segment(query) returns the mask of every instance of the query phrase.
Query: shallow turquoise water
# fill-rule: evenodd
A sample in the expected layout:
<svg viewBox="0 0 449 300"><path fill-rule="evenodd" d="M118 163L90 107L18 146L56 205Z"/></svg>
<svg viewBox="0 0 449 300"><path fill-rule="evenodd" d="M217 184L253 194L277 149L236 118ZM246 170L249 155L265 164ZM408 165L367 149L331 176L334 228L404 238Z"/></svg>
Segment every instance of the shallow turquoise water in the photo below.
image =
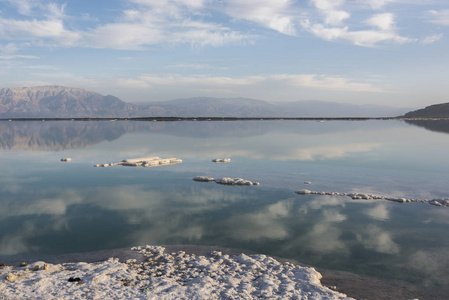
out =
<svg viewBox="0 0 449 300"><path fill-rule="evenodd" d="M444 132L449 125L438 123L439 127L423 127L395 120L391 121L335 121L322 123L311 121L166 122L101 121L89 122L0 122L0 208L0 255L50 255L153 244L197 244L241 248L277 256L291 258L313 266L404 280L417 284L439 288L449 283L449 208L420 203L402 204L379 200L356 201L346 197L296 195L294 191L305 188L319 191L358 192L400 197L427 199L449 197L449 161L447 157L449 135ZM184 160L181 164L149 168L114 167L94 169L93 164L116 162L124 159L144 156L176 157ZM195 182L191 178L199 175L218 177L239 177L260 182L261 186L241 187ZM230 156L231 162L227 164L215 164L210 160ZM62 157L72 157L71 163L59 162Z"/></svg>

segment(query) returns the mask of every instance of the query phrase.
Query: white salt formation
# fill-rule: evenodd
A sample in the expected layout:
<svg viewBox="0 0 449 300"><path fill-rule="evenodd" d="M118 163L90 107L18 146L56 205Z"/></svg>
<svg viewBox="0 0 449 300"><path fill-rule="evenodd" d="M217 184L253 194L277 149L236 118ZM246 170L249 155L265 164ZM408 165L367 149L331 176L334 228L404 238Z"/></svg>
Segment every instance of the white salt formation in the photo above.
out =
<svg viewBox="0 0 449 300"><path fill-rule="evenodd" d="M247 180L240 178L234 178L225 177L221 178L215 179L215 182L219 184L227 185L231 185L248 186L254 185L258 186L259 184L259 182L255 182Z"/></svg>
<svg viewBox="0 0 449 300"><path fill-rule="evenodd" d="M194 181L205 182L210 182L214 181L219 184L228 185L249 186L255 185L256 186L260 185L260 183L259 182L251 181L240 178L232 178L226 177L215 179L210 177L204 176L197 176L193 178Z"/></svg>
<svg viewBox="0 0 449 300"><path fill-rule="evenodd" d="M49 264L38 262L31 264L30 268L5 266L0 271L0 299L170 299L352 299L341 293L332 290L320 284L321 275L314 268L302 267L289 263L282 264L267 255L224 255L220 252L215 251L206 256L189 255L182 251L168 254L163 247L148 246L132 248L143 256L145 262L139 263L134 259L124 262L111 258L107 261L95 263L79 263Z"/></svg>
<svg viewBox="0 0 449 300"><path fill-rule="evenodd" d="M119 165L133 167L151 167L164 165L168 165L177 164L182 162L182 160L177 158L169 158L163 159L159 157L145 157L143 158L128 159L122 160L123 161L117 163L103 164L95 164L94 167L105 167Z"/></svg>
<svg viewBox="0 0 449 300"><path fill-rule="evenodd" d="M211 161L218 163L227 163L231 161L231 159L229 158L220 158L222 159L216 158L218 159L214 159Z"/></svg>
<svg viewBox="0 0 449 300"><path fill-rule="evenodd" d="M355 200L385 200L402 203L411 202L417 202L428 203L437 206L442 206L449 207L449 198L434 199L430 200L424 199L402 198L398 197L393 197L381 196L359 193L349 193L327 192L323 192L311 191L306 189L296 191L297 194L306 195L319 195L346 196L350 197Z"/></svg>
<svg viewBox="0 0 449 300"><path fill-rule="evenodd" d="M215 179L210 177L204 176L197 176L193 178L194 181L205 182L211 182L215 180Z"/></svg>
<svg viewBox="0 0 449 300"><path fill-rule="evenodd" d="M61 161L64 162L70 162L71 160L71 158L61 158Z"/></svg>

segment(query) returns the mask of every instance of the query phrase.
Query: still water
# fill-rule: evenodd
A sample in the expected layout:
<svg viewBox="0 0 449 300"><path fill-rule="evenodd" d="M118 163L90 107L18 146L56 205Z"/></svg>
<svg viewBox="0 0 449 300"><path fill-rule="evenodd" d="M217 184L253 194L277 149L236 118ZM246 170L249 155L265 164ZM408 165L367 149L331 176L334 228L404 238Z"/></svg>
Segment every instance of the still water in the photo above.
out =
<svg viewBox="0 0 449 300"><path fill-rule="evenodd" d="M447 154L449 147L449 124L441 121L414 122L392 121L274 121L172 122L106 121L0 122L0 255L43 256L145 245L192 244L240 248L291 259L313 266L408 281L414 284L440 288L449 284L449 208L432 206L426 203L398 203L381 200L354 200L341 196L296 195L295 191L301 189L331 192L357 192L388 196L428 199L449 197L449 160ZM148 168L123 167L93 168L94 164L109 163L143 156L177 157L184 161L180 164ZM193 176L237 177L260 182L260 186L224 186L213 183L193 182ZM230 157L232 162L225 164L212 163L212 159ZM73 160L68 163L60 162L64 156Z"/></svg>

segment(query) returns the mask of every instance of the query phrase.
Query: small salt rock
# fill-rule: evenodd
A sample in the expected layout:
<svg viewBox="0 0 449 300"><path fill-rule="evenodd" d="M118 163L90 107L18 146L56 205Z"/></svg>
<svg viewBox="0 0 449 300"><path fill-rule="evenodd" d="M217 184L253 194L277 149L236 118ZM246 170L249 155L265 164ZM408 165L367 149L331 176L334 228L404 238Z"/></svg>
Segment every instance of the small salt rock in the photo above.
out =
<svg viewBox="0 0 449 300"><path fill-rule="evenodd" d="M309 181L305 181L304 184L311 184L311 182Z"/></svg>
<svg viewBox="0 0 449 300"><path fill-rule="evenodd" d="M37 265L35 265L33 269L34 271L38 271L39 270L39 266Z"/></svg>
<svg viewBox="0 0 449 300"><path fill-rule="evenodd" d="M312 193L310 190L307 190L306 189L302 190L296 191L297 194L306 195L308 195Z"/></svg>
<svg viewBox="0 0 449 300"><path fill-rule="evenodd" d="M44 270L48 270L49 268L49 264L44 264Z"/></svg>
<svg viewBox="0 0 449 300"><path fill-rule="evenodd" d="M27 263L26 262L22 262L18 265L22 267L27 265Z"/></svg>
<svg viewBox="0 0 449 300"><path fill-rule="evenodd" d="M15 274L11 273L9 273L8 275L7 273L6 280L7 280L11 282L17 279L17 276Z"/></svg>

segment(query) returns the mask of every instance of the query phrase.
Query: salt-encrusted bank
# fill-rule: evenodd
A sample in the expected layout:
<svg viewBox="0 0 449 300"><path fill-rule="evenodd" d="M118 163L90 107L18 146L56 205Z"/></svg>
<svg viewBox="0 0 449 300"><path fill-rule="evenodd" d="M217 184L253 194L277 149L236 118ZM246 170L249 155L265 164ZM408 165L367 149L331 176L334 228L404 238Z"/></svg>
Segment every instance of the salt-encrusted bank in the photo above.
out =
<svg viewBox="0 0 449 300"><path fill-rule="evenodd" d="M95 164L94 167L106 167L120 165L124 166L137 167L152 167L157 166L177 164L182 162L182 160L177 158L168 158L164 159L159 157L144 157L142 158L127 159L120 161L122 162L115 163L99 164Z"/></svg>
<svg viewBox="0 0 449 300"><path fill-rule="evenodd" d="M381 196L359 193L349 193L327 192L322 192L312 191L305 189L296 191L297 194L306 195L323 195L342 196L346 196L350 197L355 200L372 200L370 199L379 200L385 200L403 203L410 202L419 202L428 203L437 206L442 206L449 207L449 198L433 199L430 200L426 199L402 198L398 197L393 197Z"/></svg>
<svg viewBox="0 0 449 300"><path fill-rule="evenodd" d="M250 186L254 185L257 186L260 184L259 182L246 180L241 178L234 178L224 177L215 179L210 177L204 176L197 176L193 178L194 181L205 182L210 182L214 181L219 184L228 185Z"/></svg>
<svg viewBox="0 0 449 300"><path fill-rule="evenodd" d="M321 275L314 268L297 266L290 263L283 264L270 257L263 255L247 255L243 254L230 256L216 251L204 256L191 255L181 251L174 253L166 253L163 247L148 246L132 248L143 255L144 261L129 260L124 262L111 258L107 261L95 263L77 263L49 264L38 262L22 267L6 266L0 269L0 299L153 299L319 299L352 299L343 294L332 290L320 284Z"/></svg>

